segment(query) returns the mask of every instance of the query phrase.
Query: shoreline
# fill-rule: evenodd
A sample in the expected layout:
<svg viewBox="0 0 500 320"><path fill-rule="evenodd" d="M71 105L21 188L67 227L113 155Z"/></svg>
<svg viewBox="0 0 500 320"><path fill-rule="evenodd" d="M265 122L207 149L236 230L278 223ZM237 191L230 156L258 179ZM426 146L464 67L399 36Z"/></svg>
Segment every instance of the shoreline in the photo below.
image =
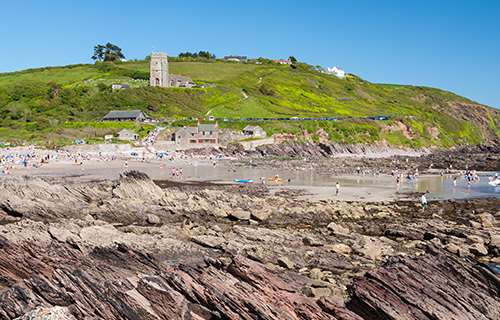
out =
<svg viewBox="0 0 500 320"><path fill-rule="evenodd" d="M115 180L126 171L135 170L146 173L152 180L189 181L208 181L220 184L237 184L233 179L254 179L254 185L261 183L261 177L265 177L265 184L271 194L282 192L296 193L296 199L372 202L407 200L415 201L419 192L403 178L399 188L395 182L395 178L388 173L377 175L371 173L373 166L369 163L367 167L362 169L366 174L356 174L355 171L360 162L349 162L344 166L345 161L357 160L368 161L375 158L376 164L384 164L387 171L395 154L383 153L367 155L352 155L343 159L321 159L317 161L303 161L299 159L288 161L272 159L245 157L209 157L205 155L186 155L182 152L177 152L167 156L172 159L152 159L154 153L147 153L145 148L133 148L129 145L91 145L92 152L75 154L65 151L31 149L27 146L0 150L4 155L8 152L19 155L33 150L39 157L48 156L50 161L39 168L18 167L10 170L12 174L1 175L7 177L26 175L30 176L59 179L64 178L79 181L104 180ZM437 178L442 170L424 168L415 183L430 184L429 180ZM401 167L401 173L409 171L418 163L414 157L409 161L395 164ZM99 151L103 148L117 149L124 148L111 157L111 152L99 158ZM184 169L182 178L172 179L172 169ZM277 173L283 178L283 182L276 184L266 179L273 176ZM461 194L458 198L469 199L483 198L486 196ZM337 197L335 194L334 183L338 181L342 187ZM431 192L428 196L429 201L442 200L442 196L435 198ZM446 175L457 175L461 172L457 170ZM408 150L404 150L406 157L410 157ZM419 152L414 152L415 158L420 156ZM139 157L130 156L134 151ZM253 164L246 163L253 158Z"/></svg>

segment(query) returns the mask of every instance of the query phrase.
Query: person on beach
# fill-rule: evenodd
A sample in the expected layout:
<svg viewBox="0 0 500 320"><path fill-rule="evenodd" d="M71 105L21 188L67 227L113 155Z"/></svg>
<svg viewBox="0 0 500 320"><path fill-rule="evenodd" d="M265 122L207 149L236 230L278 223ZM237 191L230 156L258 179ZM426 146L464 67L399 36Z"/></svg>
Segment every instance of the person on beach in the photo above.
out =
<svg viewBox="0 0 500 320"><path fill-rule="evenodd" d="M175 174L176 174L175 168L173 168L172 171L172 178L175 178Z"/></svg>
<svg viewBox="0 0 500 320"><path fill-rule="evenodd" d="M357 173L359 176L360 172L360 168L358 165L357 169Z"/></svg>
<svg viewBox="0 0 500 320"><path fill-rule="evenodd" d="M337 181L335 188L336 186L336 196L338 196L340 189L340 185Z"/></svg>
<svg viewBox="0 0 500 320"><path fill-rule="evenodd" d="M425 192L421 197L422 209L423 213L424 211L427 207L427 203L426 194Z"/></svg>

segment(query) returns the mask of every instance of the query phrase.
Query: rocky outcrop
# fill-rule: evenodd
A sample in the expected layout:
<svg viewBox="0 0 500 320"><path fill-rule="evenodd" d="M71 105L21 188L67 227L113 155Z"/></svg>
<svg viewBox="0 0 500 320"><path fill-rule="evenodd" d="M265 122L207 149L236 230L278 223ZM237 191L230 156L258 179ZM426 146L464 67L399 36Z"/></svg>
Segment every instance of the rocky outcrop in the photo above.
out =
<svg viewBox="0 0 500 320"><path fill-rule="evenodd" d="M487 266L479 262L500 263L500 222L497 215L500 199L431 202L424 214L416 203L403 201L366 203L331 201L301 200L289 194L270 195L262 185L240 186L154 181L139 173L131 172L116 181L93 181L74 185L61 180L44 179L32 184L28 178L6 179L5 197L1 198L0 225L0 319L12 319L34 311L43 313L56 305L64 308L59 311L81 319L240 319L361 319L390 319L410 315L423 319L446 319L444 310L450 309L457 318L475 318L478 310L491 319L495 318L497 278ZM23 194L45 197L44 201L7 201L12 196L22 199ZM485 301L486 305L469 302L472 297ZM477 287L479 292L474 296L468 286ZM434 292L421 291L429 285ZM345 301L351 306L351 311L343 307ZM465 301L455 301L463 293ZM35 190L43 184L45 191ZM80 211L69 205L79 205Z"/></svg>
<svg viewBox="0 0 500 320"><path fill-rule="evenodd" d="M499 274L486 265L470 258L463 260L446 253L436 247L431 246L425 255L415 258L391 257L384 266L369 272L363 277L354 279L349 291L351 297L352 310L366 319L500 319L500 303L499 292L500 278Z"/></svg>
<svg viewBox="0 0 500 320"><path fill-rule="evenodd" d="M320 304L298 293L274 272L261 264L239 255L234 256L231 261L207 258L204 264L197 267L191 267L183 264L160 267L157 262L125 247L105 252L94 252L88 257L66 245L54 243L47 246L40 242L21 241L19 246L0 236L2 257L9 256L9 261L2 260L1 269L3 274L11 274L7 277L14 284L0 295L0 319L13 319L22 315L24 319L40 319L49 312L56 314L55 306L65 307L56 312L61 314L61 319L92 319L96 318L115 319L272 319L361 319L331 299ZM125 277L115 270L118 266L133 271L132 265L143 265L142 271L149 269L152 273L139 273ZM116 267L103 262L104 256L110 261L119 257L123 260Z"/></svg>

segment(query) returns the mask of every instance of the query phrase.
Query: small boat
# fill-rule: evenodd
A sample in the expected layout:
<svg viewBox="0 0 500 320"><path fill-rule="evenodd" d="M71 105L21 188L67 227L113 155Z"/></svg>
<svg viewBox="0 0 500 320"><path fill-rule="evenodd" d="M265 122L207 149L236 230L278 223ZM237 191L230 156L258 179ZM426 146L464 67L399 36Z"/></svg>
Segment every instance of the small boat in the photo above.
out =
<svg viewBox="0 0 500 320"><path fill-rule="evenodd" d="M271 181L281 181L284 179L278 178L267 178Z"/></svg>
<svg viewBox="0 0 500 320"><path fill-rule="evenodd" d="M488 184L496 187L496 186L500 186L500 179L498 179L488 182Z"/></svg>
<svg viewBox="0 0 500 320"><path fill-rule="evenodd" d="M41 163L47 164L50 162L45 160Z"/></svg>
<svg viewBox="0 0 500 320"><path fill-rule="evenodd" d="M254 181L255 180L248 179L244 180L246 179L234 179L235 182L244 183L253 183Z"/></svg>

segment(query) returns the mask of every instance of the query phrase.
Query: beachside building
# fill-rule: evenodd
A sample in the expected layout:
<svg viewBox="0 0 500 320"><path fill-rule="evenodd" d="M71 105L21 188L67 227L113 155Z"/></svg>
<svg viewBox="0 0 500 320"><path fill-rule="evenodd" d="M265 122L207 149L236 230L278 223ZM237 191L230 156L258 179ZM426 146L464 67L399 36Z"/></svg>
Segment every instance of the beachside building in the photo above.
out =
<svg viewBox="0 0 500 320"><path fill-rule="evenodd" d="M103 117L103 121L123 121L142 122L151 119L151 117L147 115L140 110L113 110L115 111L110 111L107 115Z"/></svg>
<svg viewBox="0 0 500 320"><path fill-rule="evenodd" d="M256 138L262 138L266 137L267 133L259 126L253 126L247 125L243 130L243 134L245 135L249 135Z"/></svg>
<svg viewBox="0 0 500 320"><path fill-rule="evenodd" d="M139 135L134 132L134 131L126 129L124 129L119 132L118 133L118 140L122 140L131 141L137 140L139 137Z"/></svg>
<svg viewBox="0 0 500 320"><path fill-rule="evenodd" d="M168 73L168 57L166 53L160 52L162 53L151 53L150 72L150 86L159 87L171 87L190 88L196 85L193 80L192 80L187 76L176 75Z"/></svg>
<svg viewBox="0 0 500 320"><path fill-rule="evenodd" d="M218 142L218 127L217 122L215 125L207 124L200 124L196 127L184 127L179 129L172 134L172 139L175 143L175 148L191 148L204 147L219 143Z"/></svg>

